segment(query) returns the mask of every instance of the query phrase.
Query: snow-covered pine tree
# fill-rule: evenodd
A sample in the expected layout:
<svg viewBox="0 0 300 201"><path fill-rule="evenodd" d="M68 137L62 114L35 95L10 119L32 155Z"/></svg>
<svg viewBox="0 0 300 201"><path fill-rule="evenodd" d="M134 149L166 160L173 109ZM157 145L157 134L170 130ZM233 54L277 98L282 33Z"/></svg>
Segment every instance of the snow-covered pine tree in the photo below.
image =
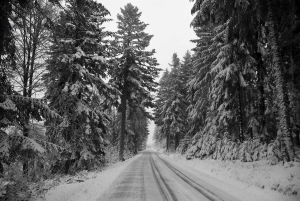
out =
<svg viewBox="0 0 300 201"><path fill-rule="evenodd" d="M188 76L187 72L184 71L186 66L181 65L180 60L175 52L172 58L172 62L170 65L172 68L169 74L167 70L164 74L160 82L160 89L159 87L156 103L156 109L155 114L156 120L156 124L161 127L162 135L166 137L166 147L168 152L170 148L171 141L174 141L174 148L176 149L179 144L180 139L182 138L185 133L187 126L187 115L186 110L187 106L186 95L186 80Z"/></svg>
<svg viewBox="0 0 300 201"><path fill-rule="evenodd" d="M245 12L249 6L247 1L230 1L218 2L196 1L191 13L197 13L192 23L196 30L201 35L203 29L213 30L210 45L206 47L205 42L203 46L210 54L208 55L215 57L214 61L210 60L208 64L210 68L209 73L202 73L201 76L206 76L205 81L211 80L212 85L208 85L209 94L209 98L203 100L209 100L209 113L207 113L205 130L212 134L216 134L221 132L228 131L228 128L234 128L228 133L239 133L238 137L241 141L244 139L248 124L247 123L249 116L253 116L253 110L246 111L252 103L247 100L254 93L251 93L253 86L248 83L256 79L256 73L254 69L256 61L250 54L251 47L249 47L249 43L245 43L246 40L254 35L249 34L249 27L254 25L248 22L249 12ZM204 81L202 86L207 86ZM203 107L204 104L197 104ZM203 56L204 59L210 58ZM198 114L195 110L193 113Z"/></svg>
<svg viewBox="0 0 300 201"><path fill-rule="evenodd" d="M132 154L137 154L139 150L143 147L142 146L146 141L149 133L148 126L148 120L147 118L140 109L140 108L135 107L137 108L130 108L129 114L128 116L129 126L128 130L132 131L128 133L132 133L131 138L129 141L133 142L133 146L130 150L134 153ZM129 136L125 136L128 138L129 138Z"/></svg>
<svg viewBox="0 0 300 201"><path fill-rule="evenodd" d="M291 26L288 21L284 21L284 18L280 18L276 20L275 11L281 11L280 13L284 14L280 8L280 7L274 5L279 5L283 3L279 0L274 2L269 0L267 2L267 10L268 16L267 20L269 32L268 36L268 40L271 47L272 61L274 68L275 83L276 87L277 99L277 104L279 108L279 123L281 132L281 136L277 136L281 138L281 152L283 155L283 161L293 161L295 158L295 153L293 145L292 132L291 127L289 106L288 99L287 87L286 82L284 75L283 59L281 55L282 48L284 45L279 45L279 31L278 27L280 22L285 24L284 27L291 29ZM287 17L293 20L294 16L291 15L298 15L299 18L299 13L296 14L297 4L299 10L299 5L292 1L290 2L284 2L284 6L287 9L292 12L287 15L280 17ZM296 45L296 44L291 43L291 46Z"/></svg>
<svg viewBox="0 0 300 201"><path fill-rule="evenodd" d="M225 39L216 60L212 63L212 67L210 72L214 78L212 82L212 89L210 92L210 98L211 102L210 113L214 115L210 122L215 122L215 125L207 125L207 128L223 128L224 131L230 128L235 128L235 125L238 125L238 129L229 130L230 133L239 133L239 136L235 136L241 141L243 141L245 137L245 132L246 114L245 110L249 101L246 101L250 88L248 84L249 80L255 79L256 74L254 70L253 70L256 63L255 59L249 55L249 50L245 44L237 38L230 40L225 30L223 37L222 34L215 37L216 40L220 40L220 36ZM231 23L224 25L224 30L231 29ZM209 133L214 133L219 132L214 129Z"/></svg>
<svg viewBox="0 0 300 201"><path fill-rule="evenodd" d="M171 89L168 100L172 100L170 105L167 109L167 113L171 115L168 117L170 121L170 133L173 134L174 142L174 148L176 149L179 144L180 139L182 138L185 133L186 129L187 121L187 115L186 110L187 106L185 84L185 75L183 75L183 70L184 68L180 61L180 59L178 58L176 53L173 54L172 63L171 65L172 69L170 75L170 85Z"/></svg>
<svg viewBox="0 0 300 201"><path fill-rule="evenodd" d="M163 128L166 109L165 105L167 105L167 101L170 93L170 83L169 81L170 73L168 69L166 69L163 73L161 78L159 81L159 86L158 91L156 96L154 113L155 119L156 128L155 133L156 137L155 138L157 143L159 143L164 139L167 137L165 130L167 128Z"/></svg>
<svg viewBox="0 0 300 201"><path fill-rule="evenodd" d="M183 120L183 126L181 129L181 134L179 138L175 144L178 145L179 141L186 135L188 135L188 130L189 132L190 127L188 119L188 113L187 109L190 103L188 99L188 87L187 85L192 78L193 74L193 66L192 61L193 63L193 58L190 52L191 51L187 51L183 57L183 58L182 62L180 66L178 79L179 81L179 93L181 94L180 105L181 111L182 109L181 117Z"/></svg>
<svg viewBox="0 0 300 201"><path fill-rule="evenodd" d="M232 64L241 66L248 71L238 70L243 73L242 75L248 86L243 90L245 95L244 99L251 102L246 105L242 102L232 108L239 107L240 134L243 133L241 129L247 125L246 129L252 127L260 127L261 138L265 140L267 127L266 123L266 118L271 118L270 122L279 122L279 128L282 134L281 139L283 149L281 153L287 153L287 160L293 160L294 156L291 132L290 119L286 82L284 70L284 64L290 65L295 62L290 62L291 56L286 57L287 53L292 56L291 50L297 46L294 42L298 40L297 32L299 23L296 21L299 17L299 4L295 1L284 1L280 0L272 1L248 1L242 0L217 2L196 0L192 9L192 13L197 13L192 23L200 29L208 25L221 26L226 26L222 50L218 56L224 55L232 53ZM268 101L271 97L275 97L277 108L273 107L271 111ZM275 79L276 93L272 93L273 88L270 90L271 83L266 83ZM256 96L255 89L259 87L259 101L255 101ZM275 65L274 70L270 70L267 76L267 72L270 65ZM247 60L252 64L250 68L244 65ZM268 63L269 54L274 59ZM220 83L217 83L214 87L220 88ZM280 117L276 120L277 109ZM277 128L274 123L268 125ZM240 117L244 109L244 116ZM296 40L289 40L294 37ZM231 51L224 51L224 48ZM244 62L239 64L239 60ZM216 88L214 92L219 92ZM220 103L225 102L220 99ZM275 128L267 128L272 130ZM219 65L214 66L219 68ZM241 82L241 77L238 78ZM288 58L288 62L285 58Z"/></svg>
<svg viewBox="0 0 300 201"><path fill-rule="evenodd" d="M300 37L299 33L300 27L300 11L299 13L300 5L300 1L289 1L288 3L284 1L273 2L274 13L280 13L280 15L274 15L273 17L276 24L276 29L279 33L278 34L278 45L280 49L280 54L282 59L282 63L284 75L284 79L286 83L288 93L289 111L291 123L290 127L293 135L293 139L294 145L299 146L300 144L300 140L299 136L300 132L300 71L300 46L299 48L300 41ZM279 4L281 6L275 6Z"/></svg>
<svg viewBox="0 0 300 201"><path fill-rule="evenodd" d="M111 80L118 88L122 92L121 101L122 121L121 127L120 144L119 160L123 160L124 144L127 104L127 102L130 108L139 107L147 117L151 117L145 110L145 108L154 107L153 98L150 92L154 92L157 84L154 80L158 75L159 70L156 66L158 65L156 60L153 56L156 50L148 51L146 49L149 45L150 41L153 36L148 34L144 31L148 25L139 20L141 13L138 8L129 3L121 10L121 14L117 14L118 22L118 30L116 36L116 56L118 59L118 64L114 70L114 74Z"/></svg>
<svg viewBox="0 0 300 201"><path fill-rule="evenodd" d="M195 18L191 25L194 26L196 35L198 36L198 39L192 40L196 46L193 50L195 52L193 56L193 75L190 80L187 84L188 88L188 95L189 105L187 109L189 118L189 135L193 136L203 130L206 123L206 119L208 116L208 110L210 105L209 96L208 96L211 89L211 82L213 78L212 74L210 74L211 65L214 60L219 52L219 47L222 41L212 40L215 36L218 29L215 30L213 26L203 26L199 27Z"/></svg>
<svg viewBox="0 0 300 201"><path fill-rule="evenodd" d="M188 50L183 57L181 68L181 74L180 78L183 85L184 85L183 88L185 88L185 93L188 93L187 92L188 86L185 85L190 81L193 76L193 58L190 51ZM187 96L186 94L184 95Z"/></svg>
<svg viewBox="0 0 300 201"><path fill-rule="evenodd" d="M167 69L163 72L162 76L159 81L159 86L158 91L156 96L155 105L156 106L154 112L155 117L155 121L156 125L161 126L161 125L163 118L161 114L164 102L168 99L169 91L169 79L170 73L168 69Z"/></svg>
<svg viewBox="0 0 300 201"><path fill-rule="evenodd" d="M3 164L1 163L5 162L5 158L6 160L9 158L5 157L9 154L9 151L7 147L7 145L2 144L4 140L6 137L6 133L2 131L2 129L7 127L8 123L13 122L14 119L16 114L15 107L15 105L11 104L10 103L11 107L7 107L3 108L4 107L0 107L0 160L1 158L0 167L0 175L3 175L4 171ZM12 93L12 87L8 81L7 76L4 71L4 69L2 65L3 60L1 60L0 77L0 92L1 90L0 102L1 106L6 99L3 95L10 94Z"/></svg>
<svg viewBox="0 0 300 201"><path fill-rule="evenodd" d="M160 131L161 127L156 124L153 135L153 139L156 147L162 147L163 136L162 136Z"/></svg>
<svg viewBox="0 0 300 201"><path fill-rule="evenodd" d="M142 144L146 142L148 134L149 134L148 127L148 119L145 115L143 111L138 107L128 107L127 110L126 133L124 141L124 155L126 154L131 156L137 154L140 149L142 148ZM111 117L112 121L110 122L110 126L109 126L111 134L109 138L110 144L114 146L114 147L118 147L119 145L119 140L121 128L121 118L122 114L114 110L109 114L113 117Z"/></svg>
<svg viewBox="0 0 300 201"><path fill-rule="evenodd" d="M58 23L53 34L53 45L51 49L51 58L49 59L47 69L50 72L46 74L45 79L48 86L46 96L49 101L50 107L56 110L60 115L64 117L67 124L62 128L53 128L48 130L47 134L52 141L58 143L64 143L68 145L72 152L72 159L75 159L79 166L82 161L90 161L99 162L99 160L104 153L103 148L106 143L105 137L108 133L108 125L109 117L105 111L118 101L116 96L119 92L103 80L107 77L107 72L112 66L109 59L109 43L104 39L113 33L104 30L102 26L108 19L105 17L110 13L103 5L92 0L68 0L66 3L66 9L60 13Z"/></svg>

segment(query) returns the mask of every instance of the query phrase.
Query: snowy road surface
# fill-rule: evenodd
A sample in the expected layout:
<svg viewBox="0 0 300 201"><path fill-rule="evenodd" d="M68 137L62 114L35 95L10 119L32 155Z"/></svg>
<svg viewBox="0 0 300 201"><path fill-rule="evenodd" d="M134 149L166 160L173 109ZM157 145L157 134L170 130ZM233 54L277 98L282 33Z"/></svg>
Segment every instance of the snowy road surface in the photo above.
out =
<svg viewBox="0 0 300 201"><path fill-rule="evenodd" d="M126 201L124 200L132 201L136 200L143 201L141 200L158 201L162 200L185 201L191 200L204 201L236 201L237 199L209 184L182 169L160 157L157 152L148 150L141 153L141 155L128 166L98 200L99 201L110 201L119 200Z"/></svg>

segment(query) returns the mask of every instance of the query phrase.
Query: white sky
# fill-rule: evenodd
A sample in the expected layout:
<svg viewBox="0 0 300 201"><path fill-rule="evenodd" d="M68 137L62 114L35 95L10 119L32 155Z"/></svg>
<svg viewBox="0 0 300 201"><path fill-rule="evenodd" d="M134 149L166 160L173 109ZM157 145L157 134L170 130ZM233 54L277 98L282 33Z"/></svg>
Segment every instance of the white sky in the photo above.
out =
<svg viewBox="0 0 300 201"><path fill-rule="evenodd" d="M194 47L194 44L189 41L194 38L195 40L196 36L193 30L190 26L193 17L190 13L193 3L188 0L96 0L101 3L110 11L111 14L110 18L114 21L104 24L105 28L112 31L117 31L116 17L119 12L120 14L120 8L124 8L127 3L131 3L133 6L137 6L142 14L140 20L148 24L149 24L145 31L147 33L154 35L150 43L149 49L155 49L156 51L155 57L157 58L159 64L159 68L165 69L169 66L168 63L171 63L172 54L176 52L181 59L187 50L189 50ZM149 124L150 134L148 137L148 144L153 143L152 138L154 130L154 123Z"/></svg>

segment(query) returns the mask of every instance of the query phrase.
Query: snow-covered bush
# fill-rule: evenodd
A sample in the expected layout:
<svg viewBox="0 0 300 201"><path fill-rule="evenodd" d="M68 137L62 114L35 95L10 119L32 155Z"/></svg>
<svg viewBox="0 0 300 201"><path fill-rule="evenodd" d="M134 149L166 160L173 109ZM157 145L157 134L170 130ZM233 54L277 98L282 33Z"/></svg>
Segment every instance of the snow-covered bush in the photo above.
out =
<svg viewBox="0 0 300 201"><path fill-rule="evenodd" d="M261 160L267 160L269 164L274 165L281 161L282 159L280 148L280 141L276 140L268 144L260 142L259 140L253 140L245 141L242 143L233 141L227 138L219 139L217 141L217 138L208 134L201 136L202 137L197 136L188 144L180 144L178 150L182 151L178 153L185 154L186 152L186 158L189 159L194 158L198 158L202 159L211 158L217 160L239 160L243 162L249 162ZM190 147L185 151L183 152L182 146Z"/></svg>
<svg viewBox="0 0 300 201"><path fill-rule="evenodd" d="M0 200L13 201L22 200L26 200L30 198L31 194L29 187L29 183L27 179L24 175L22 169L22 164L17 162L16 163L10 164L10 166L5 168L6 170L4 176L4 178L0 178Z"/></svg>

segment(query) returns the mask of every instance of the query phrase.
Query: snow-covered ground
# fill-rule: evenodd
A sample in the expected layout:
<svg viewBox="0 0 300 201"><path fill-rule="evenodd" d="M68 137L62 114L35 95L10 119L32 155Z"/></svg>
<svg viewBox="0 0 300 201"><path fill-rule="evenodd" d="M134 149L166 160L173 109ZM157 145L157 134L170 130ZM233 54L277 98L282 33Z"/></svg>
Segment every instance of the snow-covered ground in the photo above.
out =
<svg viewBox="0 0 300 201"><path fill-rule="evenodd" d="M45 201L43 200L50 201L94 201L98 199L108 188L112 183L127 166L133 161L139 157L139 155L122 162L118 162L110 166L102 172L97 173L94 178L87 180L84 182L78 183L62 184L55 187L51 189L46 193L45 198L41 198L37 201Z"/></svg>
<svg viewBox="0 0 300 201"><path fill-rule="evenodd" d="M290 162L292 163L279 164L271 166L265 161L250 162L244 163L237 161L200 160L198 159L186 160L184 156L177 154L169 154L169 157L165 156L164 158L169 160L178 166L187 170L209 183L224 191L229 193L244 201L253 201L257 200L262 201L300 201L300 163Z"/></svg>
<svg viewBox="0 0 300 201"><path fill-rule="evenodd" d="M244 201L300 201L300 167L299 163L288 163L284 166L280 164L272 166L263 161L245 163L228 161L202 160L195 159L191 160L186 160L184 156L173 154L165 155L160 153L160 157L162 157L170 163L188 172L193 176L203 180L224 191ZM100 172L93 178L80 183L61 184L53 188L46 193L45 199L39 200L54 201L92 201L96 200L102 195L125 168L141 155L138 155L123 162L117 163Z"/></svg>

